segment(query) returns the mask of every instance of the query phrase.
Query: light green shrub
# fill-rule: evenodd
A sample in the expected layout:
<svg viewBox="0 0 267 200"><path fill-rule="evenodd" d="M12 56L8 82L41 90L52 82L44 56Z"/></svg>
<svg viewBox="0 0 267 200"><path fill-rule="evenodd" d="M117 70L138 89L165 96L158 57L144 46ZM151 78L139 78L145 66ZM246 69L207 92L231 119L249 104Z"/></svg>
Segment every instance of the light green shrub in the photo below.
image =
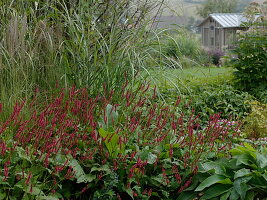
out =
<svg viewBox="0 0 267 200"><path fill-rule="evenodd" d="M244 133L246 137L250 138L254 138L256 139L260 138L267 137L267 104L263 104L257 101L251 101L250 104L252 109L250 114L244 119L243 133Z"/></svg>

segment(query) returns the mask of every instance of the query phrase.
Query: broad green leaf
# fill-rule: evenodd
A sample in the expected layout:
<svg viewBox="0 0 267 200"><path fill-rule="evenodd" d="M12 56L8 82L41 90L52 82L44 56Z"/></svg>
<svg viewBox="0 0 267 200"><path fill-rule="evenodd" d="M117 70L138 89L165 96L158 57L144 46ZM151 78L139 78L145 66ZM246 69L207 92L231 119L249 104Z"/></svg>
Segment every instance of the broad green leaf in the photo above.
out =
<svg viewBox="0 0 267 200"><path fill-rule="evenodd" d="M72 159L69 164L73 169L75 171L75 175L74 175L76 179L79 179L80 177L85 175L85 174L82 168L76 159Z"/></svg>
<svg viewBox="0 0 267 200"><path fill-rule="evenodd" d="M220 197L220 200L227 200L229 197L231 193L232 192L228 192L224 194Z"/></svg>
<svg viewBox="0 0 267 200"><path fill-rule="evenodd" d="M151 153L150 151L148 154L147 160L149 164L154 164L157 159L157 156L156 155Z"/></svg>
<svg viewBox="0 0 267 200"><path fill-rule="evenodd" d="M206 191L205 191L203 196L199 199L202 200L209 200L215 197L217 197L229 191L232 187L231 185L230 185L219 184L215 185L210 188Z"/></svg>
<svg viewBox="0 0 267 200"><path fill-rule="evenodd" d="M231 178L226 178L226 179L219 181L216 183L227 184L233 184L233 182L229 179Z"/></svg>
<svg viewBox="0 0 267 200"><path fill-rule="evenodd" d="M233 156L242 155L249 155L253 157L255 160L256 158L256 150L248 144L246 142L244 145L245 147L239 145L235 148L229 151L231 152Z"/></svg>
<svg viewBox="0 0 267 200"><path fill-rule="evenodd" d="M251 173L250 169L246 169L244 168L239 170L235 173L234 178L235 179L236 179L240 177L246 176L251 174Z"/></svg>
<svg viewBox="0 0 267 200"><path fill-rule="evenodd" d="M92 182L96 177L95 175L89 174L85 174L84 170L82 168L76 159L72 159L69 164L73 169L75 173L74 176L77 180L77 183L85 183Z"/></svg>
<svg viewBox="0 0 267 200"><path fill-rule="evenodd" d="M98 167L95 166L91 168L91 172L97 171L101 171L110 172L109 166L107 165L103 165Z"/></svg>
<svg viewBox="0 0 267 200"><path fill-rule="evenodd" d="M216 162L210 161L212 162L207 162L203 164L200 164L200 168L199 172L206 172L211 170L214 169L216 174L224 175L225 173L225 169L224 167L220 165Z"/></svg>
<svg viewBox="0 0 267 200"><path fill-rule="evenodd" d="M240 178L234 181L234 188L239 195L241 199L242 200L244 200L246 196L246 192L247 192L249 188L246 183L247 181L247 180Z"/></svg>
<svg viewBox="0 0 267 200"><path fill-rule="evenodd" d="M197 194L193 192L182 192L178 197L176 200L192 200L197 197Z"/></svg>
<svg viewBox="0 0 267 200"><path fill-rule="evenodd" d="M205 188L217 183L220 181L225 180L226 178L225 176L214 174L216 175L213 175L204 180L195 190L196 191L203 191Z"/></svg>
<svg viewBox="0 0 267 200"><path fill-rule="evenodd" d="M112 158L115 158L119 152L120 146L118 143L119 139L119 136L115 133L110 132L106 131L102 128L100 128L99 131L100 135L104 138L105 138L105 140L104 142L107 148L109 153ZM122 146L122 149L126 148L125 147L124 143Z"/></svg>
<svg viewBox="0 0 267 200"><path fill-rule="evenodd" d="M261 169L262 167L262 169L266 167L267 165L267 155L263 154L259 154L258 152L257 157L257 162L259 165Z"/></svg>
<svg viewBox="0 0 267 200"><path fill-rule="evenodd" d="M88 174L86 174L81 176L77 179L77 183L87 183L91 182L96 179L96 175Z"/></svg>
<svg viewBox="0 0 267 200"><path fill-rule="evenodd" d="M238 160L237 161L236 165L244 164L250 166L254 163L254 160L253 159L250 155L246 154L241 154L243 155L236 156L234 157Z"/></svg>
<svg viewBox="0 0 267 200"><path fill-rule="evenodd" d="M239 199L239 195L237 191L233 188L231 192L231 194L229 198L229 200L238 200Z"/></svg>
<svg viewBox="0 0 267 200"><path fill-rule="evenodd" d="M246 143L244 143L244 145L247 149L248 150L252 152L256 152L256 151L250 144Z"/></svg>

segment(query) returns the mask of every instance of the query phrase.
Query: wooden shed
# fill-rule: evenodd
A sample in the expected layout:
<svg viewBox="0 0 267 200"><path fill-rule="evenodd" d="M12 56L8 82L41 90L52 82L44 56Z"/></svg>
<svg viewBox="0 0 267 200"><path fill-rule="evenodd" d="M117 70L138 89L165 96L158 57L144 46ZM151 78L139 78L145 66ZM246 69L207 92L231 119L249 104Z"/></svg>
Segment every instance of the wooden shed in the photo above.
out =
<svg viewBox="0 0 267 200"><path fill-rule="evenodd" d="M228 49L232 49L234 48L234 44L237 38L236 36L237 32L237 30L246 30L247 28L241 25L249 20L242 14L240 13L213 13L215 14L211 14L197 26L200 27L202 36L202 44L204 48L209 49L218 49L222 51L224 51Z"/></svg>

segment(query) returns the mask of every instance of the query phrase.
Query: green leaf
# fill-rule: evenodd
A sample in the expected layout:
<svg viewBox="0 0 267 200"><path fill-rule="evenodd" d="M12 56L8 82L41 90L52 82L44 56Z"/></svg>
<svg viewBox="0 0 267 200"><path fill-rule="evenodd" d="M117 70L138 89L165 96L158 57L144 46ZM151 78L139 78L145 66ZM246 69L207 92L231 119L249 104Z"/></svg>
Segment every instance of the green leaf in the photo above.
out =
<svg viewBox="0 0 267 200"><path fill-rule="evenodd" d="M256 196L253 190L249 191L248 190L245 200L254 200L255 195Z"/></svg>
<svg viewBox="0 0 267 200"><path fill-rule="evenodd" d="M224 175L225 173L225 169L224 167L220 165L216 162L210 161L212 162L207 162L203 164L200 164L200 168L199 172L206 172L211 170L214 169L216 174Z"/></svg>
<svg viewBox="0 0 267 200"><path fill-rule="evenodd" d="M107 148L109 153L112 158L116 158L117 154L119 153L120 145L118 144L119 138L119 136L115 133L110 132L106 131L102 128L100 128L99 131L100 135L104 138L105 138L105 142L104 142ZM125 147L125 145L124 144L121 145L122 149L122 151Z"/></svg>
<svg viewBox="0 0 267 200"><path fill-rule="evenodd" d="M227 184L233 184L233 182L229 179L231 178L226 178L226 179L219 181L216 183Z"/></svg>
<svg viewBox="0 0 267 200"><path fill-rule="evenodd" d="M246 195L246 191L247 192L249 188L246 183L247 181L247 180L240 178L234 181L234 188L235 190L239 195L241 199L242 200L244 200Z"/></svg>
<svg viewBox="0 0 267 200"><path fill-rule="evenodd" d="M6 193L2 191L0 193L0 200L2 200L6 198Z"/></svg>
<svg viewBox="0 0 267 200"><path fill-rule="evenodd" d="M235 173L234 178L235 179L236 179L240 177L246 176L251 174L251 173L250 169L246 169L244 168L239 170Z"/></svg>
<svg viewBox="0 0 267 200"><path fill-rule="evenodd" d="M31 160L29 156L27 155L25 150L21 147L16 147L16 150L18 153L19 158L27 160L27 161L31 162Z"/></svg>
<svg viewBox="0 0 267 200"><path fill-rule="evenodd" d="M218 184L216 185L215 185L208 189L200 199L201 200L209 200L215 197L217 197L229 191L232 187L231 185Z"/></svg>
<svg viewBox="0 0 267 200"><path fill-rule="evenodd" d="M89 174L85 174L81 176L77 179L77 183L87 183L91 182L96 179L96 175Z"/></svg>
<svg viewBox="0 0 267 200"><path fill-rule="evenodd" d="M193 192L182 192L178 197L176 200L192 200L197 197L197 194Z"/></svg>
<svg viewBox="0 0 267 200"><path fill-rule="evenodd" d="M226 177L225 176L214 174L216 175L213 175L204 180L195 190L196 191L203 191L205 188L217 183L220 181L225 180Z"/></svg>
<svg viewBox="0 0 267 200"><path fill-rule="evenodd" d="M261 169L262 167L262 169L266 167L267 165L267 155L261 154L258 153L257 156L257 162L259 165Z"/></svg>
<svg viewBox="0 0 267 200"><path fill-rule="evenodd" d="M244 143L244 145L247 149L248 150L252 152L256 152L256 151L250 144L246 143Z"/></svg>
<svg viewBox="0 0 267 200"><path fill-rule="evenodd" d="M32 187L32 191L31 192L31 187L32 186L28 185L25 192L29 194L39 196L43 196L44 194L42 190L40 188L36 187Z"/></svg>
<svg viewBox="0 0 267 200"><path fill-rule="evenodd" d="M103 165L98 167L96 166L95 166L91 168L91 172L98 171L104 171L109 173L110 171L109 166L107 165Z"/></svg>
<svg viewBox="0 0 267 200"><path fill-rule="evenodd" d="M72 167L75 172L74 176L77 180L77 183L85 183L92 182L95 178L96 180L96 176L91 174L85 174L84 170L82 168L76 159L73 159L71 160L69 165L72 166Z"/></svg>
<svg viewBox="0 0 267 200"><path fill-rule="evenodd" d="M57 153L55 158L54 161L59 164L64 164L66 160L66 156L59 153Z"/></svg>
<svg viewBox="0 0 267 200"><path fill-rule="evenodd" d="M267 172L265 172L262 176L267 182Z"/></svg>
<svg viewBox="0 0 267 200"><path fill-rule="evenodd" d="M232 192L228 192L224 194L220 197L220 200L227 200L229 197L231 193Z"/></svg>
<svg viewBox="0 0 267 200"><path fill-rule="evenodd" d="M231 194L229 200L238 200L239 199L239 195L237 191L233 188L231 192Z"/></svg>
<svg viewBox="0 0 267 200"><path fill-rule="evenodd" d="M133 190L130 188L123 187L123 191L124 191L133 199L134 199L133 194Z"/></svg>
<svg viewBox="0 0 267 200"><path fill-rule="evenodd" d="M150 164L154 164L156 162L157 158L157 156L156 155L151 153L150 151L147 158L148 163Z"/></svg>
<svg viewBox="0 0 267 200"><path fill-rule="evenodd" d="M102 128L99 129L99 134L104 138L106 138L108 136L108 132L106 131Z"/></svg>
<svg viewBox="0 0 267 200"><path fill-rule="evenodd" d="M70 160L69 166L71 166L75 172L75 177L76 179L81 178L79 177L85 175L85 174L82 168L76 159L71 159L73 160Z"/></svg>
<svg viewBox="0 0 267 200"><path fill-rule="evenodd" d="M251 156L247 154L241 154L243 155L236 156L234 157L238 160L237 161L236 165L244 164L248 166L252 166L250 165L254 162Z"/></svg>

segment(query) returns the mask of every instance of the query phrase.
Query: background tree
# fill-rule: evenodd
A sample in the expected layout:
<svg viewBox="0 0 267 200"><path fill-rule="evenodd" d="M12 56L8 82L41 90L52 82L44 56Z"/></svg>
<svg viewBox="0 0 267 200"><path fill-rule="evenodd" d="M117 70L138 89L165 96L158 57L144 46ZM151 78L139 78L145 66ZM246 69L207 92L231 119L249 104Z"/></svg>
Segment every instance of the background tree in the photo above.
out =
<svg viewBox="0 0 267 200"><path fill-rule="evenodd" d="M237 0L206 0L202 5L201 7L197 7L197 14L202 17L205 18L210 14L213 13L228 13L233 12L236 10L237 6Z"/></svg>

